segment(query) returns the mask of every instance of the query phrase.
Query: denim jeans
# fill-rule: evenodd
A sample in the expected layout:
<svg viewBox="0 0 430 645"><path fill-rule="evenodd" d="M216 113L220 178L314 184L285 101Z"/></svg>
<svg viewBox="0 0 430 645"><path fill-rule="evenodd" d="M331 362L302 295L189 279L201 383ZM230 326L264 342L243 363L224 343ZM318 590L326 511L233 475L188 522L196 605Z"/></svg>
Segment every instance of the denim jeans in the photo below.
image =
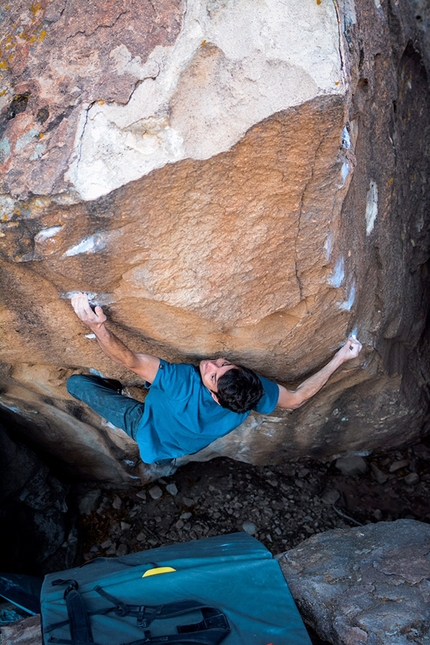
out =
<svg viewBox="0 0 430 645"><path fill-rule="evenodd" d="M107 386L103 378L97 376L87 375L72 375L67 381L67 390L73 397L85 403L105 419L117 427L123 430L128 435L135 440L136 435L144 409L144 403L128 397L124 396Z"/></svg>

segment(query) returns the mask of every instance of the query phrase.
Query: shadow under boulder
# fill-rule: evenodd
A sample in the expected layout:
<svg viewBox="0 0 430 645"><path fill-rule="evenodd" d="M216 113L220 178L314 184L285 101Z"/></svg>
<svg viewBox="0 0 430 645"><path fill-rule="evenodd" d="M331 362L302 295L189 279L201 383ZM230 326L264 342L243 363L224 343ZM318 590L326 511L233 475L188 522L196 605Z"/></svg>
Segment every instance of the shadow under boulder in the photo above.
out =
<svg viewBox="0 0 430 645"><path fill-rule="evenodd" d="M0 570L6 572L23 573L29 575L41 576L48 572L73 566L78 552L78 536L75 524L75 514L70 510L68 497L69 489L68 484L60 481L38 455L25 445L12 440L4 426L0 425L0 520L2 528L2 547L0 559Z"/></svg>

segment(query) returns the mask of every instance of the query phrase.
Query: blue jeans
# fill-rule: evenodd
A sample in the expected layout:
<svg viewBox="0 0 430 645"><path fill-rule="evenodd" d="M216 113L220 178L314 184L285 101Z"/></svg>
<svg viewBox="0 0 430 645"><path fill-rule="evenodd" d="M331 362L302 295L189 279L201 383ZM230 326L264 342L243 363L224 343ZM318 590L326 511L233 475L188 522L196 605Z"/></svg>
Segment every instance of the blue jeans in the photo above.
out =
<svg viewBox="0 0 430 645"><path fill-rule="evenodd" d="M124 396L107 386L103 378L97 376L87 375L72 375L67 381L67 390L73 397L85 403L105 419L117 427L121 429L134 440L144 411L144 404L134 399Z"/></svg>

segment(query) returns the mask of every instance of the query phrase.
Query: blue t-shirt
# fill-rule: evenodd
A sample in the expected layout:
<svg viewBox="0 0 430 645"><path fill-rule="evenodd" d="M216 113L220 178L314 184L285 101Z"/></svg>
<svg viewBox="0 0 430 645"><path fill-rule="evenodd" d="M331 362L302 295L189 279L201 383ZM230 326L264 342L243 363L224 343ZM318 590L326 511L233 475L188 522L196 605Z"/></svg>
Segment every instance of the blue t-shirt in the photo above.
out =
<svg viewBox="0 0 430 645"><path fill-rule="evenodd" d="M218 438L227 434L240 425L251 412L236 413L222 407L214 401L209 391L202 382L198 368L189 364L172 364L160 359L160 366L145 401L144 412L136 436L141 456L147 464L163 459L176 457L197 452ZM274 410L278 401L279 389L277 384L260 376L264 391L263 396L255 408L258 413L269 414Z"/></svg>

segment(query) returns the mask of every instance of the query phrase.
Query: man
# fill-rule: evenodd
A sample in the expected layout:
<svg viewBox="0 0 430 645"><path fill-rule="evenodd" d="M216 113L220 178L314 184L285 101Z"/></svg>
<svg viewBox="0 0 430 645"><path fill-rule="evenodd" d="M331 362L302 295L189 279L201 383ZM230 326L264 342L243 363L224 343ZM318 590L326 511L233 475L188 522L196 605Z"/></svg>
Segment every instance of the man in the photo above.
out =
<svg viewBox="0 0 430 645"><path fill-rule="evenodd" d="M151 387L144 403L121 395L120 388L112 388L112 382L96 376L73 375L68 379L67 390L76 398L86 403L94 410L117 427L121 428L138 443L142 460L149 464L197 452L219 437L226 435L241 424L252 410L269 415L276 407L292 410L300 407L319 391L339 366L357 356L363 346L352 336L326 366L305 381L294 391L257 375L252 371L222 358L200 361L199 368L186 364L172 364L152 355L132 352L105 325L107 319L101 307L92 308L85 293L77 293L72 298L72 305L78 317L93 331L103 352L113 360L138 374Z"/></svg>

